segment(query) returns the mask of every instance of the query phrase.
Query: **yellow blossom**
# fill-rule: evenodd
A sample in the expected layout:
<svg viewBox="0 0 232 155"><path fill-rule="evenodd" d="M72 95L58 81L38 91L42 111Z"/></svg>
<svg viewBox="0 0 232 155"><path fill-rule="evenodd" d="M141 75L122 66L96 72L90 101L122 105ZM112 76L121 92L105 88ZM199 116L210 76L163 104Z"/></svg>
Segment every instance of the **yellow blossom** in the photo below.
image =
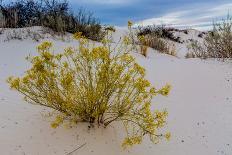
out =
<svg viewBox="0 0 232 155"><path fill-rule="evenodd" d="M127 45L131 44L131 41L129 37L128 36L124 36L126 37L123 37L123 42L126 46Z"/></svg>
<svg viewBox="0 0 232 155"><path fill-rule="evenodd" d="M36 48L39 49L37 50L42 51L47 50L52 47L52 43L47 41L44 42Z"/></svg>
<svg viewBox="0 0 232 155"><path fill-rule="evenodd" d="M166 85L161 89L157 92L164 96L168 96L169 93L171 88L171 85L168 84Z"/></svg>
<svg viewBox="0 0 232 155"><path fill-rule="evenodd" d="M132 58L134 57L128 54L124 54L124 56L123 54L121 58L122 60L123 61L124 61L128 63L130 63L134 61L136 59Z"/></svg>
<svg viewBox="0 0 232 155"><path fill-rule="evenodd" d="M73 36L74 39L78 40L82 38L83 38L82 33L83 32L76 32Z"/></svg>
<svg viewBox="0 0 232 155"><path fill-rule="evenodd" d="M169 141L171 137L171 133L169 132L165 134L165 138Z"/></svg>
<svg viewBox="0 0 232 155"><path fill-rule="evenodd" d="M138 72L143 76L145 75L145 69L138 64L136 62L134 65L134 69Z"/></svg>
<svg viewBox="0 0 232 155"><path fill-rule="evenodd" d="M128 21L128 27L131 27L133 25L132 21Z"/></svg>
<svg viewBox="0 0 232 155"><path fill-rule="evenodd" d="M18 78L9 77L7 81L10 83L10 87L13 89L18 89L20 84L20 79Z"/></svg>
<svg viewBox="0 0 232 155"><path fill-rule="evenodd" d="M139 136L135 137L129 137L125 138L122 144L122 146L125 150L128 146L129 147L136 144L140 144L142 142L142 138Z"/></svg>

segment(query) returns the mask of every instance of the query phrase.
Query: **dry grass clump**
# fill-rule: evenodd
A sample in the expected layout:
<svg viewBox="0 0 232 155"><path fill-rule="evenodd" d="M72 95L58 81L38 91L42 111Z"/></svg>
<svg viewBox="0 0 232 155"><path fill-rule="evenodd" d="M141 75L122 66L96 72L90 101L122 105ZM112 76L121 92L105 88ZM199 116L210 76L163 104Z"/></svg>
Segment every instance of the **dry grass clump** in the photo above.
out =
<svg viewBox="0 0 232 155"><path fill-rule="evenodd" d="M208 34L205 38L205 44L208 55L208 57L219 58L225 59L226 58L232 58L232 18L228 16L227 19L222 21L222 23L215 23L214 26L213 30L210 32Z"/></svg>
<svg viewBox="0 0 232 155"><path fill-rule="evenodd" d="M169 46L169 51L167 52L170 52L166 54L171 55L177 57L177 53L176 48L174 44L173 44Z"/></svg>
<svg viewBox="0 0 232 155"><path fill-rule="evenodd" d="M147 57L147 53L148 47L143 45L140 46L140 51L143 56L146 57Z"/></svg>
<svg viewBox="0 0 232 155"><path fill-rule="evenodd" d="M192 41L187 47L189 52L185 55L185 58L200 58L204 59L208 58L208 54L205 50L203 46L197 41L196 40L192 40Z"/></svg>
<svg viewBox="0 0 232 155"><path fill-rule="evenodd" d="M188 58L186 59L191 58L195 58L195 55L191 52L187 52L185 56L185 58Z"/></svg>
<svg viewBox="0 0 232 155"><path fill-rule="evenodd" d="M190 54L195 56L193 57L197 57L205 59L208 58L216 58L222 60L229 58L232 58L232 17L231 17L228 15L227 19L213 24L213 30L209 32L208 33L204 39L203 43L200 43L196 41L192 42L189 46ZM188 53L188 56L186 54L186 58L190 56Z"/></svg>
<svg viewBox="0 0 232 155"><path fill-rule="evenodd" d="M142 36L138 36L138 39L142 55L148 55L144 53L147 53L147 47L150 47L160 52L161 53L167 54L169 55L176 56L176 54L175 45L173 44L170 46L164 39L157 37L159 36L153 35L147 34L149 35Z"/></svg>
<svg viewBox="0 0 232 155"><path fill-rule="evenodd" d="M174 44L170 45L169 41L171 40L172 41L179 42L179 38L177 38L172 34L173 29L166 28L165 26L158 26L152 25L154 26L138 27L136 30L137 41L136 44L138 44L140 47L141 54L145 56L147 55L147 48L149 47L154 49L161 53L164 53L169 55L176 56L176 51L175 46Z"/></svg>

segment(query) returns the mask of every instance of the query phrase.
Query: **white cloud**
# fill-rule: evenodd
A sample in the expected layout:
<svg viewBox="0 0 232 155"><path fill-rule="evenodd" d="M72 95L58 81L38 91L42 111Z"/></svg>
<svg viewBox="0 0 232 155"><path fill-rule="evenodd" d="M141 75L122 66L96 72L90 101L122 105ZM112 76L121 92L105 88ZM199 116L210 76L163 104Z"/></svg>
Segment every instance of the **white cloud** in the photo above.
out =
<svg viewBox="0 0 232 155"><path fill-rule="evenodd" d="M137 25L144 25L142 26L157 24L155 25L163 24L176 27L194 28L201 29L206 29L210 28L209 24L210 26L212 24L213 20L224 17L228 14L228 12L232 13L232 3L228 3L230 4L225 4L217 6L210 8L205 7L204 9L199 7L198 9L188 10L181 11L169 13L160 17L150 18L151 19L146 19L142 21L137 22Z"/></svg>

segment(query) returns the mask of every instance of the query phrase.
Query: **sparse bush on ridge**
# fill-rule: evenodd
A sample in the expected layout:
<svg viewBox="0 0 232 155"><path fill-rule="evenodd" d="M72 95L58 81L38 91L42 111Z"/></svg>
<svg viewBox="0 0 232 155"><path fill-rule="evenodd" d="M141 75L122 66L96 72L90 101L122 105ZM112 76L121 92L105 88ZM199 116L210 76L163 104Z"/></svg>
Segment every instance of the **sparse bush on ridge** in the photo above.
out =
<svg viewBox="0 0 232 155"><path fill-rule="evenodd" d="M228 16L227 19L222 21L222 23L219 22L214 24L212 32L208 33L208 34L205 38L205 44L207 52L209 56L209 57L220 58L224 59L225 58L232 58L232 18Z"/></svg>
<svg viewBox="0 0 232 155"><path fill-rule="evenodd" d="M171 55L177 57L177 53L175 44L171 44L170 46L169 44L169 53L166 54Z"/></svg>
<svg viewBox="0 0 232 155"><path fill-rule="evenodd" d="M200 43L196 41L190 44L189 47L190 52L192 56L202 58L204 59L209 58L217 58L223 60L227 58L232 58L232 17L231 17L228 15L227 19L222 21L223 22L217 22L213 24L213 30L208 32L205 37L203 43Z"/></svg>
<svg viewBox="0 0 232 155"><path fill-rule="evenodd" d="M59 34L63 34L66 32L74 33L77 32L81 32L88 38L92 40L98 41L102 39L105 34L99 21L94 17L92 13L87 12L83 9L79 9L77 14L72 13L67 0L60 0L62 1L54 0L20 0L3 7L2 7L4 19L1 19L5 21L3 27L12 28L19 28L35 26L42 26L47 27L51 29Z"/></svg>
<svg viewBox="0 0 232 155"><path fill-rule="evenodd" d="M187 52L185 56L186 59L191 58L195 58L195 55L191 52Z"/></svg>
<svg viewBox="0 0 232 155"><path fill-rule="evenodd" d="M160 52L161 53L167 54L169 55L176 56L176 54L175 45L169 45L165 40L154 35L148 35L144 36L138 36L138 42L139 40L138 44L142 47L146 47L146 50L144 51L147 51L147 47L150 47Z"/></svg>
<svg viewBox="0 0 232 155"><path fill-rule="evenodd" d="M145 69L138 64L130 54L132 50L131 45L131 41L127 35L115 48L111 43L110 36L110 32L108 32L106 38L102 40L101 45L97 46L91 43L79 32L73 36L79 43L77 48L66 48L64 52L59 54L54 54L51 50L52 46L52 42L45 42L38 46L38 56L26 58L32 63L31 69L27 70L25 75L21 78L15 77L11 77L7 80L11 88L16 90L25 96L27 102L44 106L54 109L60 113L52 124L52 127L56 127L66 122L76 123L80 121L88 122L92 126L95 124L102 125L106 127L113 122L120 121L125 128L127 135L123 142L123 147L131 146L135 144L140 144L145 135L149 136L151 141L157 143L161 137L170 138L170 133L165 134L161 134L159 130L166 124L167 111L151 111L151 102L153 97L159 94L165 96L169 95L170 85L167 85L161 89L157 89L151 86L150 82L145 79Z"/></svg>
<svg viewBox="0 0 232 155"><path fill-rule="evenodd" d="M162 53L166 53L169 49L168 50L168 46L166 42L160 38L156 37L158 36L151 35L147 35L145 36L141 36L137 37L139 38L139 43L141 44L155 49Z"/></svg>
<svg viewBox="0 0 232 155"><path fill-rule="evenodd" d="M138 27L137 32L138 30L137 35L139 36L144 35L144 36L148 35L155 36L159 38L168 39L175 42L181 43L179 39L181 38L177 37L174 36L172 31L176 30L177 32L177 29L172 28L168 28L163 25L164 26L160 26L152 25L154 26Z"/></svg>
<svg viewBox="0 0 232 155"><path fill-rule="evenodd" d="M23 37L20 32L13 30L13 31L6 33L6 40L4 41L15 40L22 40L23 38Z"/></svg>
<svg viewBox="0 0 232 155"><path fill-rule="evenodd" d="M24 28L26 29L15 29L10 31L6 31L5 33L6 37L5 37L4 41L17 40L21 40L30 38L31 39L37 42L40 41L40 40L45 38L44 34L42 34L39 32L33 31L29 28Z"/></svg>
<svg viewBox="0 0 232 155"><path fill-rule="evenodd" d="M208 56L207 52L205 50L201 44L196 40L192 40L190 44L188 45L187 46L189 52L187 52L187 55L186 53L185 58L199 58L206 59Z"/></svg>
<svg viewBox="0 0 232 155"><path fill-rule="evenodd" d="M138 39L137 44L141 45L140 46L140 48L141 54L145 56L147 52L147 47L150 47L162 53L168 54L174 56L176 56L175 45L170 46L168 42L164 39L174 40L177 41L173 34L173 33L163 26L162 27L156 26L149 26L145 27L138 27L136 34Z"/></svg>
<svg viewBox="0 0 232 155"><path fill-rule="evenodd" d="M103 29L107 32L116 32L116 30L114 26L107 26Z"/></svg>

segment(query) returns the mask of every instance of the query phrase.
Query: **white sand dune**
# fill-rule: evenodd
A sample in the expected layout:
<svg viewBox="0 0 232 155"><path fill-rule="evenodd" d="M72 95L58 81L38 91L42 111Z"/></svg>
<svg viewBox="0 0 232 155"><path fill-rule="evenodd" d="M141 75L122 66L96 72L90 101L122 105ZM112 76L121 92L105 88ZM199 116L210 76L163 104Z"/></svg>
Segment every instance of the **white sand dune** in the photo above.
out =
<svg viewBox="0 0 232 155"><path fill-rule="evenodd" d="M28 39L21 41L0 42L0 151L0 155L64 155L84 144L84 146L72 154L75 155L172 155L232 155L232 149L232 62L219 62L215 60L184 59L160 54L150 49L148 59L135 53L134 55L139 63L145 67L147 71L147 78L151 81L154 86L160 87L167 82L174 86L169 97L155 97L154 100L153 108L165 108L169 111L168 124L167 129L171 131L172 135L170 142L162 141L158 144L153 144L146 138L141 145L137 145L128 150L122 150L121 144L124 134L123 129L116 123L105 129L101 127L88 130L87 125L82 123L78 124L75 128L69 129L62 127L55 129L51 129L49 118L42 116L49 111L49 109L24 102L21 95L14 91L10 91L6 81L7 77L13 75L18 76L22 75L29 65L24 58L29 54L35 55L37 43ZM49 39L54 42L55 48L59 51L68 46L75 46L75 42L65 42Z"/></svg>

